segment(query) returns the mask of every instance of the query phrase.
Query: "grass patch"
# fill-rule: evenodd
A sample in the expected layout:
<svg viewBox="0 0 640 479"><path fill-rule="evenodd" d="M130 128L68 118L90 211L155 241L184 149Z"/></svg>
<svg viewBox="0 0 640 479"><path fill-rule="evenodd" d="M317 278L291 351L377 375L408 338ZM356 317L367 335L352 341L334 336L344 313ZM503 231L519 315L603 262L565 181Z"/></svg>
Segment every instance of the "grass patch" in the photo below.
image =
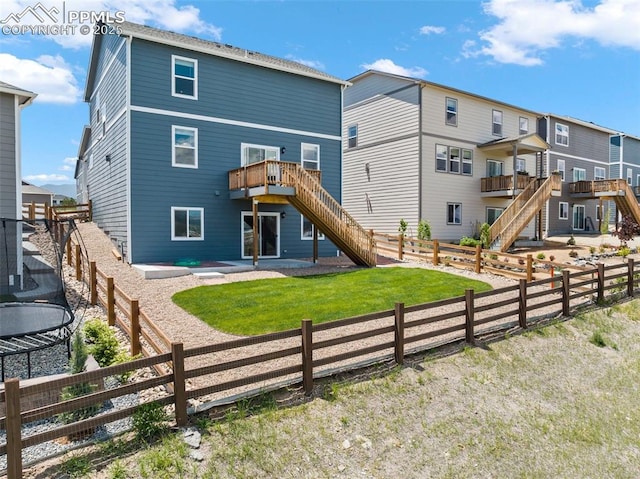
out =
<svg viewBox="0 0 640 479"><path fill-rule="evenodd" d="M210 286L203 286L176 293L172 299L176 304L218 330L237 335L256 335L299 327L301 319L312 319L315 324L394 308L394 302L402 302L406 305L414 305L463 295L467 287L479 292L490 290L491 286L483 282L432 270L396 267L364 269L351 272L309 276L269 279Z"/></svg>

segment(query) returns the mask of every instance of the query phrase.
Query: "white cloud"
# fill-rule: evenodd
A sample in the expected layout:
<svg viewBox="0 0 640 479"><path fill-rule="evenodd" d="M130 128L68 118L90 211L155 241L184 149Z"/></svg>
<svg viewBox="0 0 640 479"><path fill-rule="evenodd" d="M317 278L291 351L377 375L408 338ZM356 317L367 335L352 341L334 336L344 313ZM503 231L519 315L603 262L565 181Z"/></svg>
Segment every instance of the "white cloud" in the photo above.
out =
<svg viewBox="0 0 640 479"><path fill-rule="evenodd" d="M424 35L437 34L442 34L446 31L445 27L435 26L424 26L420 28L420 34Z"/></svg>
<svg viewBox="0 0 640 479"><path fill-rule="evenodd" d="M63 160L63 164L57 169L60 171L75 171L76 161L77 163L77 158L75 157L68 157Z"/></svg>
<svg viewBox="0 0 640 479"><path fill-rule="evenodd" d="M543 63L543 52L548 49L560 47L566 39L579 40L593 40L605 46L627 47L640 51L640 3L636 0L603 0L594 7L585 7L580 0L555 1L551 0L491 0L483 5L485 13L498 18L500 23L478 34L483 43L477 50L470 49L468 44L462 54L468 56L486 55L501 63L511 63L527 66L539 65Z"/></svg>
<svg viewBox="0 0 640 479"><path fill-rule="evenodd" d="M298 58L292 55L288 55L285 57L289 60L299 63L308 67L320 70L324 70L325 69L325 65L321 62L316 60L307 60Z"/></svg>
<svg viewBox="0 0 640 479"><path fill-rule="evenodd" d="M375 70L399 75L409 77L423 77L428 74L427 70L420 67L413 67L407 68L397 65L391 59L379 59L370 64L363 64L362 67L368 70Z"/></svg>
<svg viewBox="0 0 640 479"><path fill-rule="evenodd" d="M113 17L116 12L121 12L127 21L146 24L179 32L191 32L217 40L221 39L222 32L221 28L203 21L200 17L200 10L192 5L176 6L177 0L63 0L56 0L51 2L47 2L46 7L53 17L52 19L45 14L41 15L44 21L40 22L30 11L20 20L19 25L33 24L38 25L61 25L63 20L68 20L69 12L83 12L94 13L109 12ZM90 46L92 41L92 34L82 34L79 27L81 21L75 20L69 25L75 25L75 29L65 34L60 33L45 36L66 48L77 49ZM0 20L5 20L10 13L19 14L27 8L36 6L37 2L30 0L2 0L2 12ZM96 18L90 18L83 22L86 26L95 23ZM12 20L7 25L17 25ZM63 19L63 11L67 13L67 17ZM51 9L57 8L58 14Z"/></svg>
<svg viewBox="0 0 640 479"><path fill-rule="evenodd" d="M40 184L56 182L68 182L73 180L68 176L60 174L38 174L36 175L29 175L24 177L24 180L31 183L40 183Z"/></svg>
<svg viewBox="0 0 640 479"><path fill-rule="evenodd" d="M10 54L0 53L0 78L9 83L39 94L35 101L48 103L71 104L79 101L81 92L76 79L71 71L72 67L60 56L43 55L34 60L18 58Z"/></svg>

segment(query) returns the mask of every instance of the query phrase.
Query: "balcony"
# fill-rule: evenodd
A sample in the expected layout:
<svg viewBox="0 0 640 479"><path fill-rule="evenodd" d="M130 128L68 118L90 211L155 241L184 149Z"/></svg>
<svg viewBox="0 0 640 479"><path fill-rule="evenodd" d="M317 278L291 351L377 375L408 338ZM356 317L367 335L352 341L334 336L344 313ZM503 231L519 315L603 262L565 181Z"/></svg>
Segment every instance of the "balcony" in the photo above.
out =
<svg viewBox="0 0 640 479"><path fill-rule="evenodd" d="M621 196L625 196L629 188L625 179L609 179L607 180L577 181L569 184L569 194L575 198L601 198ZM634 194L638 195L637 190Z"/></svg>
<svg viewBox="0 0 640 479"><path fill-rule="evenodd" d="M481 178L481 197L511 197L518 194L527 187L531 181L535 181L535 178L524 174L518 174L515 193L513 189L513 175L505 175Z"/></svg>

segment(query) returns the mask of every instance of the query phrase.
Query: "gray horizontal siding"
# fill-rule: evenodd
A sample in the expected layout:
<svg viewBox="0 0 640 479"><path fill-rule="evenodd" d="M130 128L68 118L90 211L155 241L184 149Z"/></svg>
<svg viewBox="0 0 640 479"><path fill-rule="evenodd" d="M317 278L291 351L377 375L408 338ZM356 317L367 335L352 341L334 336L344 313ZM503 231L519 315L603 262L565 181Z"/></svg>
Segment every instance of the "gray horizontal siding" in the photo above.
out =
<svg viewBox="0 0 640 479"><path fill-rule="evenodd" d="M407 86L414 82L411 81L382 75L371 75L359 80L351 86L346 89L344 93L344 104L345 108L362 101L377 96L375 95L386 94Z"/></svg>
<svg viewBox="0 0 640 479"><path fill-rule="evenodd" d="M17 185L16 156L15 99L14 95L0 93L0 217L11 218L15 218L17 214Z"/></svg>

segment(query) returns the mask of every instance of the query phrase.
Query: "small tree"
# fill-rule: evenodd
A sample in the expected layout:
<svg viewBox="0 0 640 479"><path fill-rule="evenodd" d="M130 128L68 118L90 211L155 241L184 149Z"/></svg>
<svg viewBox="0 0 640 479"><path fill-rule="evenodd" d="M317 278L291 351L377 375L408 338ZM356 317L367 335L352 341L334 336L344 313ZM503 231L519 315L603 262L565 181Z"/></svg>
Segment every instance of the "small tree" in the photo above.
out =
<svg viewBox="0 0 640 479"><path fill-rule="evenodd" d="M66 197L61 201L61 205L64 206L76 206L77 203L75 199L70 197Z"/></svg>
<svg viewBox="0 0 640 479"><path fill-rule="evenodd" d="M407 228L408 228L408 224L403 218L402 220L401 218L400 223L398 230L400 234L403 238L406 236Z"/></svg>
<svg viewBox="0 0 640 479"><path fill-rule="evenodd" d="M426 220L422 219L419 221L418 228L418 239L429 241L431 240L431 230L429 222Z"/></svg>
<svg viewBox="0 0 640 479"><path fill-rule="evenodd" d="M619 224L617 230L611 234L618 237L622 246L625 247L627 246L627 242L631 240L636 236L640 235L640 227L631 216L627 215L623 215L622 219Z"/></svg>
<svg viewBox="0 0 640 479"><path fill-rule="evenodd" d="M607 209L604 213L603 217L601 221L600 230L601 234L607 234L609 231L610 214L611 210Z"/></svg>
<svg viewBox="0 0 640 479"><path fill-rule="evenodd" d="M485 222L480 227L480 241L483 248L488 249L490 246L490 226L489 224Z"/></svg>

